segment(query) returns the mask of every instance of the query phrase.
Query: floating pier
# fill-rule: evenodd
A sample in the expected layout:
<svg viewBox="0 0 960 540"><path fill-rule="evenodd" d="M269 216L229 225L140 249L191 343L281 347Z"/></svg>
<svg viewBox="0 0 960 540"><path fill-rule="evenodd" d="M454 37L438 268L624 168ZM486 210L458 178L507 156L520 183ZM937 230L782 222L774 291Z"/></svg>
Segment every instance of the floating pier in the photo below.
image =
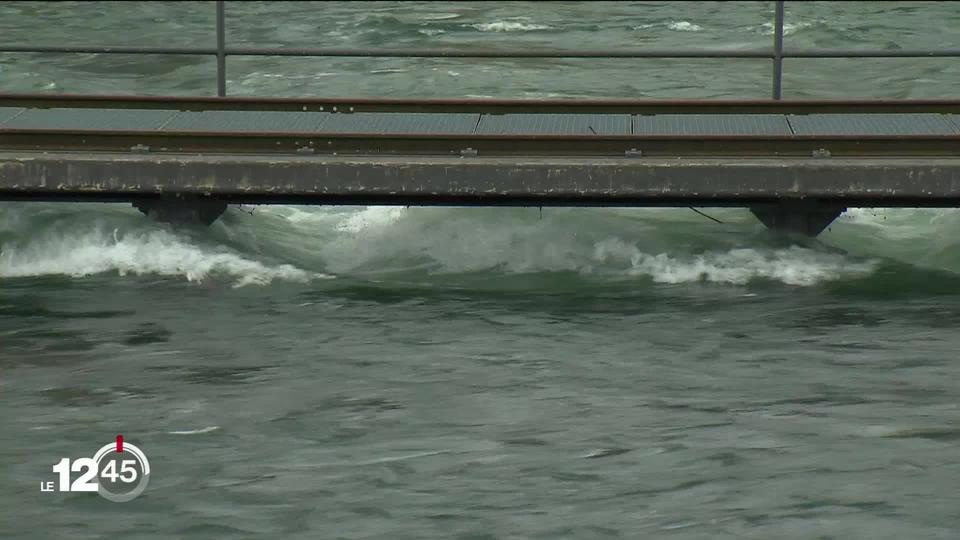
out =
<svg viewBox="0 0 960 540"><path fill-rule="evenodd" d="M166 221L212 223L230 203L517 206L746 206L769 228L816 236L848 207L960 207L960 110L960 101L654 101L352 100L232 98L167 98L0 94L0 199L54 201L129 201L145 213Z"/></svg>

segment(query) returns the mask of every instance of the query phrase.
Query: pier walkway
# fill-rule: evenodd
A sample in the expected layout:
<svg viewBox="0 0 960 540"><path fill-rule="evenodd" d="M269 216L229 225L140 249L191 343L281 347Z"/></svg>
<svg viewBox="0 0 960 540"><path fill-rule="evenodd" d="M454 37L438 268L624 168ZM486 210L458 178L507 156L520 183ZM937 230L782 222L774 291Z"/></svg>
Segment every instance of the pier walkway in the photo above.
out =
<svg viewBox="0 0 960 540"><path fill-rule="evenodd" d="M848 206L960 206L960 114L958 101L837 102L744 101L724 102L342 100L0 95L0 200L134 201L147 210L173 198L179 206L205 207L209 222L229 203L558 206L749 206L767 225L815 235Z"/></svg>

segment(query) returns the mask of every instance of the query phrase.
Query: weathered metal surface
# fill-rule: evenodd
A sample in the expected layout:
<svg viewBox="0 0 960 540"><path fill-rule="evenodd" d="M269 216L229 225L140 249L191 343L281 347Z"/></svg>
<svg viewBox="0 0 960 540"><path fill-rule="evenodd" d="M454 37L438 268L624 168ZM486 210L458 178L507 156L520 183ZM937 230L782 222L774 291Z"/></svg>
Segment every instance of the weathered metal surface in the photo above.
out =
<svg viewBox="0 0 960 540"><path fill-rule="evenodd" d="M689 114L661 114L659 115L638 115L633 117L633 133L639 135L687 135L691 136L704 135L712 136L745 135L772 135L787 136L792 133L784 115L757 114L751 115Z"/></svg>
<svg viewBox="0 0 960 540"><path fill-rule="evenodd" d="M0 150L49 151L127 151L134 147L146 147L153 153L180 152L291 154L308 147L316 154L348 154L461 155L462 149L471 148L481 156L553 156L557 158L576 156L624 156L627 151L639 150L644 157L741 156L809 156L824 148L833 156L960 156L960 136L878 136L870 138L854 136L734 136L548 135L536 134L502 135L443 133L386 133L326 134L226 132L100 131L8 130L0 125Z"/></svg>
<svg viewBox="0 0 960 540"><path fill-rule="evenodd" d="M889 136L912 135L953 135L960 134L960 130L945 114L915 113L913 114L827 114L793 115L787 117L794 132L799 135L850 135L859 136L882 135Z"/></svg>
<svg viewBox="0 0 960 540"><path fill-rule="evenodd" d="M0 107L0 126L6 121L18 115L23 113L25 109L21 107Z"/></svg>
<svg viewBox="0 0 960 540"><path fill-rule="evenodd" d="M333 106L343 111L353 107L355 112L441 112L520 113L540 112L557 113L660 114L665 113L688 114L763 114L864 113L960 113L960 100L677 100L517 99L434 99L275 97L240 97L95 95L0 93L0 107L43 107L196 110L256 110L329 111Z"/></svg>
<svg viewBox="0 0 960 540"><path fill-rule="evenodd" d="M176 114L162 126L162 131L225 132L318 132L330 113L282 111L204 111L202 112L181 112Z"/></svg>
<svg viewBox="0 0 960 540"><path fill-rule="evenodd" d="M608 114L505 114L501 115L485 114L481 117L476 133L481 134L545 134L568 135L629 135L631 131L631 115L623 114L618 115Z"/></svg>
<svg viewBox="0 0 960 540"><path fill-rule="evenodd" d="M56 108L19 110L9 107L9 119L0 125L0 149L31 151L122 151L287 154L307 151L316 154L381 154L491 156L625 156L660 157L731 156L960 156L960 129L948 115L930 113L814 115L748 114L661 114L657 115L525 113L521 114L352 112L349 108L323 111L294 111L228 110L188 111L149 109Z"/></svg>
<svg viewBox="0 0 960 540"><path fill-rule="evenodd" d="M360 112L351 114L331 114L325 117L321 130L328 133L397 134L405 133L426 134L472 134L481 115L474 113L379 113Z"/></svg>
<svg viewBox="0 0 960 540"><path fill-rule="evenodd" d="M164 110L111 109L58 108L54 109L29 109L0 125L0 129L67 129L127 131L132 130L156 130L174 115L176 111Z"/></svg>
<svg viewBox="0 0 960 540"><path fill-rule="evenodd" d="M918 159L611 159L457 158L376 157L138 155L50 154L0 153L0 199L121 200L181 193L252 203L288 202L336 204L493 205L618 205L641 206L674 205L750 205L781 200L816 200L850 206L960 206L960 158Z"/></svg>
<svg viewBox="0 0 960 540"><path fill-rule="evenodd" d="M269 134L232 132L192 132L170 133L162 131L138 132L6 131L0 126L0 149L31 151L127 151L137 146L154 153L173 152L249 153L282 155L296 153L307 147L317 154L460 155L462 150L470 147L481 156L553 156L557 158L577 156L622 156L629 151L638 149L643 157L746 156L810 156L825 148L834 156L960 156L960 136L888 137L865 138L844 136L783 138L734 136L574 136L545 135L377 134Z"/></svg>

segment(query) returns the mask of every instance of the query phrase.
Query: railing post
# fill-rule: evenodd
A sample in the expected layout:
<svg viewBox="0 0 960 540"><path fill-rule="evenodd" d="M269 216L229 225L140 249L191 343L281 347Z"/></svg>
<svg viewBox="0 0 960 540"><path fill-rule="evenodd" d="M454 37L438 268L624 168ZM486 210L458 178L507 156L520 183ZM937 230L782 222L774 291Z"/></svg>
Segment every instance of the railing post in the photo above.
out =
<svg viewBox="0 0 960 540"><path fill-rule="evenodd" d="M225 11L224 0L217 0L216 5L217 63L217 94L220 98L226 96L226 60L225 43L226 39L225 34Z"/></svg>
<svg viewBox="0 0 960 540"><path fill-rule="evenodd" d="M784 10L784 0L777 0L775 7L774 36L773 57L773 65L772 98L775 100L780 100L782 95L782 76L783 54Z"/></svg>

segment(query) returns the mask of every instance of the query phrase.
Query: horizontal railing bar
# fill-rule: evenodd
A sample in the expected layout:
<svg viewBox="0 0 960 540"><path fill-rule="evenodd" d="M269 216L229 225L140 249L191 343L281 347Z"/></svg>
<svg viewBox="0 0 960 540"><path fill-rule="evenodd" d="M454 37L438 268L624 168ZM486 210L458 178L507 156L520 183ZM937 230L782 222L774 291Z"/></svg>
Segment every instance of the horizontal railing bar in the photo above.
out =
<svg viewBox="0 0 960 540"><path fill-rule="evenodd" d="M266 56L418 58L651 58L748 58L771 59L775 57L774 51L766 49L690 49L550 50L512 49L474 49L418 48L266 48L235 47L224 49L227 56ZM91 54L148 54L171 55L217 55L217 48L108 46L38 46L0 45L0 53L68 53ZM783 49L783 58L895 58L960 57L960 49L938 49L934 50L916 49Z"/></svg>
<svg viewBox="0 0 960 540"><path fill-rule="evenodd" d="M228 54L235 56L294 56L339 57L452 58L765 58L772 58L773 52L766 49L610 49L594 50L548 50L526 49L468 49L422 48L391 49L377 48L266 48L232 47L227 49Z"/></svg>
<svg viewBox="0 0 960 540"><path fill-rule="evenodd" d="M38 46L0 45L0 53L68 53L91 54L149 54L172 55L215 55L217 51L216 47L205 48L183 47L153 47L121 46L117 47L107 46Z"/></svg>
<svg viewBox="0 0 960 540"><path fill-rule="evenodd" d="M918 49L885 49L881 50L875 49L784 49L783 57L800 58L896 58L900 57L907 58L938 57L960 57L960 49L936 49L932 50Z"/></svg>
<svg viewBox="0 0 960 540"><path fill-rule="evenodd" d="M459 58L685 58L772 58L772 52L763 49L739 50L707 49L690 49L640 50L632 49L610 50L553 50L507 49L391 48L228 48L224 49L227 55L242 56L295 56L336 57ZM218 51L214 48L137 47L129 46L114 47L94 46L36 46L0 45L0 53L66 53L216 55Z"/></svg>

